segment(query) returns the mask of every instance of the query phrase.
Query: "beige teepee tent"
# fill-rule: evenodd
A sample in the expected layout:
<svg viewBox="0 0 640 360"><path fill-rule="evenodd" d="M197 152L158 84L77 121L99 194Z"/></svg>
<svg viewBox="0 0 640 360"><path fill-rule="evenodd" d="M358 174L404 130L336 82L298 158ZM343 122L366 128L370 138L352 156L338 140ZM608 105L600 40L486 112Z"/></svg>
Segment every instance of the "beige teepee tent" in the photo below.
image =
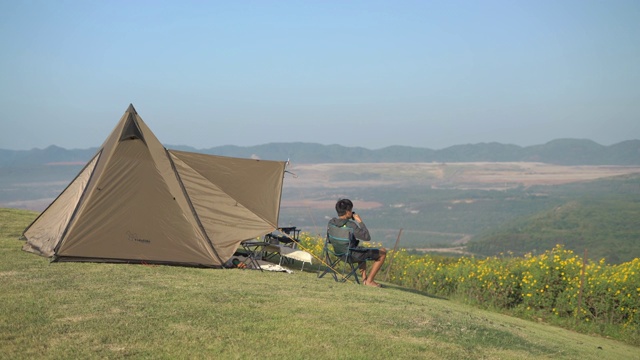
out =
<svg viewBox="0 0 640 360"><path fill-rule="evenodd" d="M23 250L50 257L55 261L91 261L168 264L211 267L219 267L231 257L243 240L256 238L277 228L285 162L234 158L165 149L143 121L131 104L118 124L95 155L73 181L23 233L26 243Z"/></svg>

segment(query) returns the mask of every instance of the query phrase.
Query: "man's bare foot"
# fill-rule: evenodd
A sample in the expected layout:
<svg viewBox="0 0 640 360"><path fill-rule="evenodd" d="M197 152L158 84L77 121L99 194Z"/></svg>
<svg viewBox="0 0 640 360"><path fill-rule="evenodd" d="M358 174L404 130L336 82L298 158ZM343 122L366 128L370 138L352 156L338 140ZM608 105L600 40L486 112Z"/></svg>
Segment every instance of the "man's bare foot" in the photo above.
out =
<svg viewBox="0 0 640 360"><path fill-rule="evenodd" d="M368 281L363 281L363 284L369 286L376 287L380 287L382 286L374 281L366 282Z"/></svg>

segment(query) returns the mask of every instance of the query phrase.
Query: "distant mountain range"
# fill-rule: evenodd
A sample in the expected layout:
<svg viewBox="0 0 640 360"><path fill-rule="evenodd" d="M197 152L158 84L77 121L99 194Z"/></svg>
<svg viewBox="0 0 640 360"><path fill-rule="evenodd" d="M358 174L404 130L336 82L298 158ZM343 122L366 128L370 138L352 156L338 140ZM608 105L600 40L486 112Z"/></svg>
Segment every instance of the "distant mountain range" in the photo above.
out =
<svg viewBox="0 0 640 360"><path fill-rule="evenodd" d="M496 143L484 143L453 146L439 150L405 146L391 146L375 150L358 147L349 147L338 145L325 145L314 143L293 142L289 143L270 143L262 145L244 147L228 145L203 149L198 149L186 146L166 146L172 149L226 156L272 160L290 160L295 163L322 163L407 162L539 162L563 165L640 165L640 140L627 140L607 147L590 140L582 139L557 139L544 144L524 147L515 145ZM97 148L67 150L53 145L43 149L21 150L12 150L0 149L0 167L28 166L55 163L85 163L95 154Z"/></svg>

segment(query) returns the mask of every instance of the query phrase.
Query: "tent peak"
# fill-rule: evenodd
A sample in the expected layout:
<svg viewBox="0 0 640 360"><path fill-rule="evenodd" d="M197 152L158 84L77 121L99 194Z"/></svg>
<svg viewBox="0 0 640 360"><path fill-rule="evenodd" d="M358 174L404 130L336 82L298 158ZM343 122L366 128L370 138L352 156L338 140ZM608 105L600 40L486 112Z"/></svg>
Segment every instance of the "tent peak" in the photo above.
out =
<svg viewBox="0 0 640 360"><path fill-rule="evenodd" d="M128 140L139 139L146 143L142 132L135 120L135 113L129 112L127 115L127 119L123 127L122 132L120 136L120 141Z"/></svg>
<svg viewBox="0 0 640 360"><path fill-rule="evenodd" d="M134 113L132 114L137 114L137 112L134 107L133 104L130 103L130 104L127 110L125 111L127 112Z"/></svg>

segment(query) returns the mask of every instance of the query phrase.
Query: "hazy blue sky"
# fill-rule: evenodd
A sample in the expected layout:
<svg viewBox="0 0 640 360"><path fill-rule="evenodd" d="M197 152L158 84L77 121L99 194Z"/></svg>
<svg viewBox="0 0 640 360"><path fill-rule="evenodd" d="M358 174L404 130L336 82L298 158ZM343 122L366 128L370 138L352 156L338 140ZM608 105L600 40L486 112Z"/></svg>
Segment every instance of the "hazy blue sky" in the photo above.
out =
<svg viewBox="0 0 640 360"><path fill-rule="evenodd" d="M428 1L58 1L0 0L0 149L43 148L52 144L67 148L99 147L131 102L162 143L206 148L230 144L242 146L295 141L355 146L376 149L395 144L440 149L453 145L494 141L526 146L561 138L587 138L604 145L640 138L640 0Z"/></svg>

